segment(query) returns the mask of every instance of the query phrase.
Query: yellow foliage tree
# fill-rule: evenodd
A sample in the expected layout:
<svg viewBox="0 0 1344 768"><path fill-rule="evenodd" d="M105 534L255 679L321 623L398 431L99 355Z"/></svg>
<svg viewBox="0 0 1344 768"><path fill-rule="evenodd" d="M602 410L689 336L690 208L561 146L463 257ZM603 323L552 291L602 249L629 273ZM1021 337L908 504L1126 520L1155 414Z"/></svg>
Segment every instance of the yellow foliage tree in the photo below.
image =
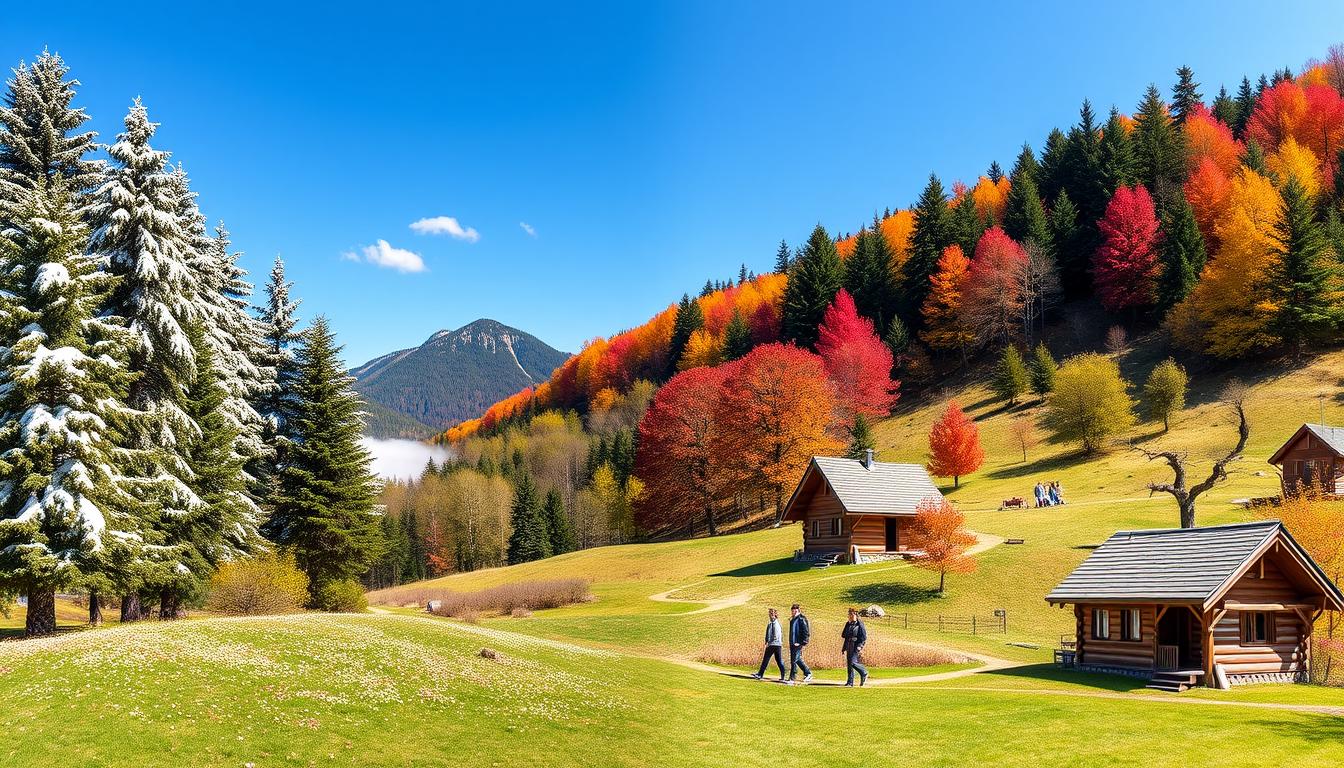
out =
<svg viewBox="0 0 1344 768"><path fill-rule="evenodd" d="M880 222L880 232L886 240L891 254L891 270L893 274L900 274L901 270L911 251L911 242L914 226L914 216L911 210L899 210Z"/></svg>
<svg viewBox="0 0 1344 768"><path fill-rule="evenodd" d="M687 343L683 354L678 364L678 370L685 370L696 367L718 365L722 360L722 347L720 341L705 329L698 329L692 333Z"/></svg>
<svg viewBox="0 0 1344 768"><path fill-rule="evenodd" d="M1310 149L1300 144L1293 137L1288 137L1280 145L1278 149L1266 158L1266 168L1281 188L1291 178L1296 178L1310 197L1315 198L1321 190L1322 179L1319 160Z"/></svg>
<svg viewBox="0 0 1344 768"><path fill-rule="evenodd" d="M1230 182L1225 210L1214 225L1219 245L1215 256L1204 268L1200 281L1187 299L1175 308L1169 320L1173 334L1180 345L1192 350L1202 350L1221 358L1237 358L1271 346L1278 341L1268 328L1275 308L1266 296L1266 274L1274 259L1273 233L1280 214L1280 195L1269 179L1244 166Z"/></svg>

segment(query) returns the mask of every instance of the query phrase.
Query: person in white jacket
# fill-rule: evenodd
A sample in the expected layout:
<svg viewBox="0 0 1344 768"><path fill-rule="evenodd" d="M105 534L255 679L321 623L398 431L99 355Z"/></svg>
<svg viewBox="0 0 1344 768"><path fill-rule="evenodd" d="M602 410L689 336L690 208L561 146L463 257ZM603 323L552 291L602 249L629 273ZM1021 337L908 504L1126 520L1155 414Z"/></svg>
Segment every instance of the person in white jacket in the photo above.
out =
<svg viewBox="0 0 1344 768"><path fill-rule="evenodd" d="M780 673L780 682L787 682L786 674L782 656L783 635L781 626L778 620L778 611L771 607L768 611L768 621L765 632L764 643L764 652L759 670L753 677L758 680L762 680L771 659L775 661Z"/></svg>

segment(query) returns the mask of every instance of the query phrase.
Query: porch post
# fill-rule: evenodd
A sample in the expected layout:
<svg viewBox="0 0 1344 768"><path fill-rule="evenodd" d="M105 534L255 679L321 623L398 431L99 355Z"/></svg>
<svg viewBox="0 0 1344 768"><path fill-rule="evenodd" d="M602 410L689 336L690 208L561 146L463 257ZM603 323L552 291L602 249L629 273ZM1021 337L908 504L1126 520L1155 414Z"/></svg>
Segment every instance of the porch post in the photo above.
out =
<svg viewBox="0 0 1344 768"><path fill-rule="evenodd" d="M1206 687L1216 687L1216 680L1214 679L1215 655L1213 627L1214 615L1212 610L1205 610L1201 616L1203 624L1202 651Z"/></svg>

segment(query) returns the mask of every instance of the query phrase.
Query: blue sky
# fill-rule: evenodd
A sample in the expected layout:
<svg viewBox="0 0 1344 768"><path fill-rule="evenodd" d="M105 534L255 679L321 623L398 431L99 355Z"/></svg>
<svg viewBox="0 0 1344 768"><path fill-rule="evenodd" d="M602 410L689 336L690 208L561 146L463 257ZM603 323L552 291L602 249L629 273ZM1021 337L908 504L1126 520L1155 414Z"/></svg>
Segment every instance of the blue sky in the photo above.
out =
<svg viewBox="0 0 1344 768"><path fill-rule="evenodd" d="M818 220L833 232L854 230L879 208L909 205L933 169L946 181L976 178L995 158L1006 168L1025 139L1038 148L1051 126L1070 124L1085 95L1103 112L1113 103L1129 112L1150 81L1169 93L1175 67L1190 64L1208 97L1245 75L1300 64L1344 38L1344 3L1173 3L1037 4L1018 10L997 3L857 4L823 11L817 4L704 2L557 4L362 4L295 11L275 2L257 6L141 3L129 17L106 5L62 4L58 14L32 2L6 8L0 30L0 62L9 67L47 47L64 55L83 85L82 100L103 140L111 141L132 98L140 95L161 127L157 143L187 165L208 217L225 220L258 283L276 254L285 257L307 315L329 315L353 364L484 316L517 326L564 350L635 324L712 276L733 276L739 263L768 270L779 239L798 243ZM441 219L413 231L413 222L453 217L461 238Z"/></svg>

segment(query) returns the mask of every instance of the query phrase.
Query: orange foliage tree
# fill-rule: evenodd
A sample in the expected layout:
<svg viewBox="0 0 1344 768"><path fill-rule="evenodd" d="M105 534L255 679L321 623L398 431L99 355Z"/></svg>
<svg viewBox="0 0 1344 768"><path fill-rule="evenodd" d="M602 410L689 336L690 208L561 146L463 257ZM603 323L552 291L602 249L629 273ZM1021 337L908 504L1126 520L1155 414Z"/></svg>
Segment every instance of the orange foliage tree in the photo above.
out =
<svg viewBox="0 0 1344 768"><path fill-rule="evenodd" d="M944 249L940 258L937 272L930 277L931 288L922 309L926 329L919 334L932 349L943 350L957 349L963 351L975 339L975 335L962 313L963 293L969 273L970 262L963 253L960 245L954 244Z"/></svg>
<svg viewBox="0 0 1344 768"><path fill-rule="evenodd" d="M1204 157L1198 162L1184 185L1184 193L1194 213L1196 221L1209 251L1216 251L1218 244L1215 226L1216 219L1224 212L1230 190L1230 176L1212 158Z"/></svg>
<svg viewBox="0 0 1344 768"><path fill-rule="evenodd" d="M872 321L858 314L853 298L842 288L825 313L818 331L817 351L835 388L837 401L847 423L857 415L878 419L888 415L898 398L898 383L890 377L893 361L891 349L876 335Z"/></svg>
<svg viewBox="0 0 1344 768"><path fill-rule="evenodd" d="M1318 488L1289 495L1279 507L1263 508L1262 517L1279 519L1294 538L1335 584L1344 583L1344 503L1326 500ZM1313 638L1312 670L1310 670L1313 682L1325 684L1337 681L1338 667L1344 663L1344 642L1341 638L1344 628L1337 613L1332 611L1322 616L1318 621Z"/></svg>
<svg viewBox="0 0 1344 768"><path fill-rule="evenodd" d="M964 528L964 516L943 498L931 498L919 502L907 540L911 548L920 552L913 560L916 566L939 574L938 595L943 595L945 591L945 580L948 573L959 574L972 573L977 569L976 561L967 552L976 542L976 537Z"/></svg>
<svg viewBox="0 0 1344 768"><path fill-rule="evenodd" d="M900 274L903 267L910 254L912 244L911 240L914 228L914 215L912 211L903 209L898 211L880 221L879 229L886 241L891 254L891 269L893 274Z"/></svg>
<svg viewBox="0 0 1344 768"><path fill-rule="evenodd" d="M1233 136L1231 129L1211 114L1203 104L1198 104L1185 119L1182 130L1185 136L1187 151L1187 166L1189 173L1193 173L1205 158L1211 161L1225 174L1232 174L1239 165L1244 148Z"/></svg>
<svg viewBox="0 0 1344 768"><path fill-rule="evenodd" d="M796 484L812 456L835 453L842 445L829 431L836 406L833 389L820 356L792 345L773 343L757 347L734 365L715 408L714 452L722 481L747 492L767 493L774 499L776 518L781 514L784 492Z"/></svg>
<svg viewBox="0 0 1344 768"><path fill-rule="evenodd" d="M930 461L927 466L929 473L938 477L953 476L954 488L959 486L959 478L976 470L983 464L985 456L979 437L978 426L963 411L956 400L951 400L931 428L929 436Z"/></svg>

